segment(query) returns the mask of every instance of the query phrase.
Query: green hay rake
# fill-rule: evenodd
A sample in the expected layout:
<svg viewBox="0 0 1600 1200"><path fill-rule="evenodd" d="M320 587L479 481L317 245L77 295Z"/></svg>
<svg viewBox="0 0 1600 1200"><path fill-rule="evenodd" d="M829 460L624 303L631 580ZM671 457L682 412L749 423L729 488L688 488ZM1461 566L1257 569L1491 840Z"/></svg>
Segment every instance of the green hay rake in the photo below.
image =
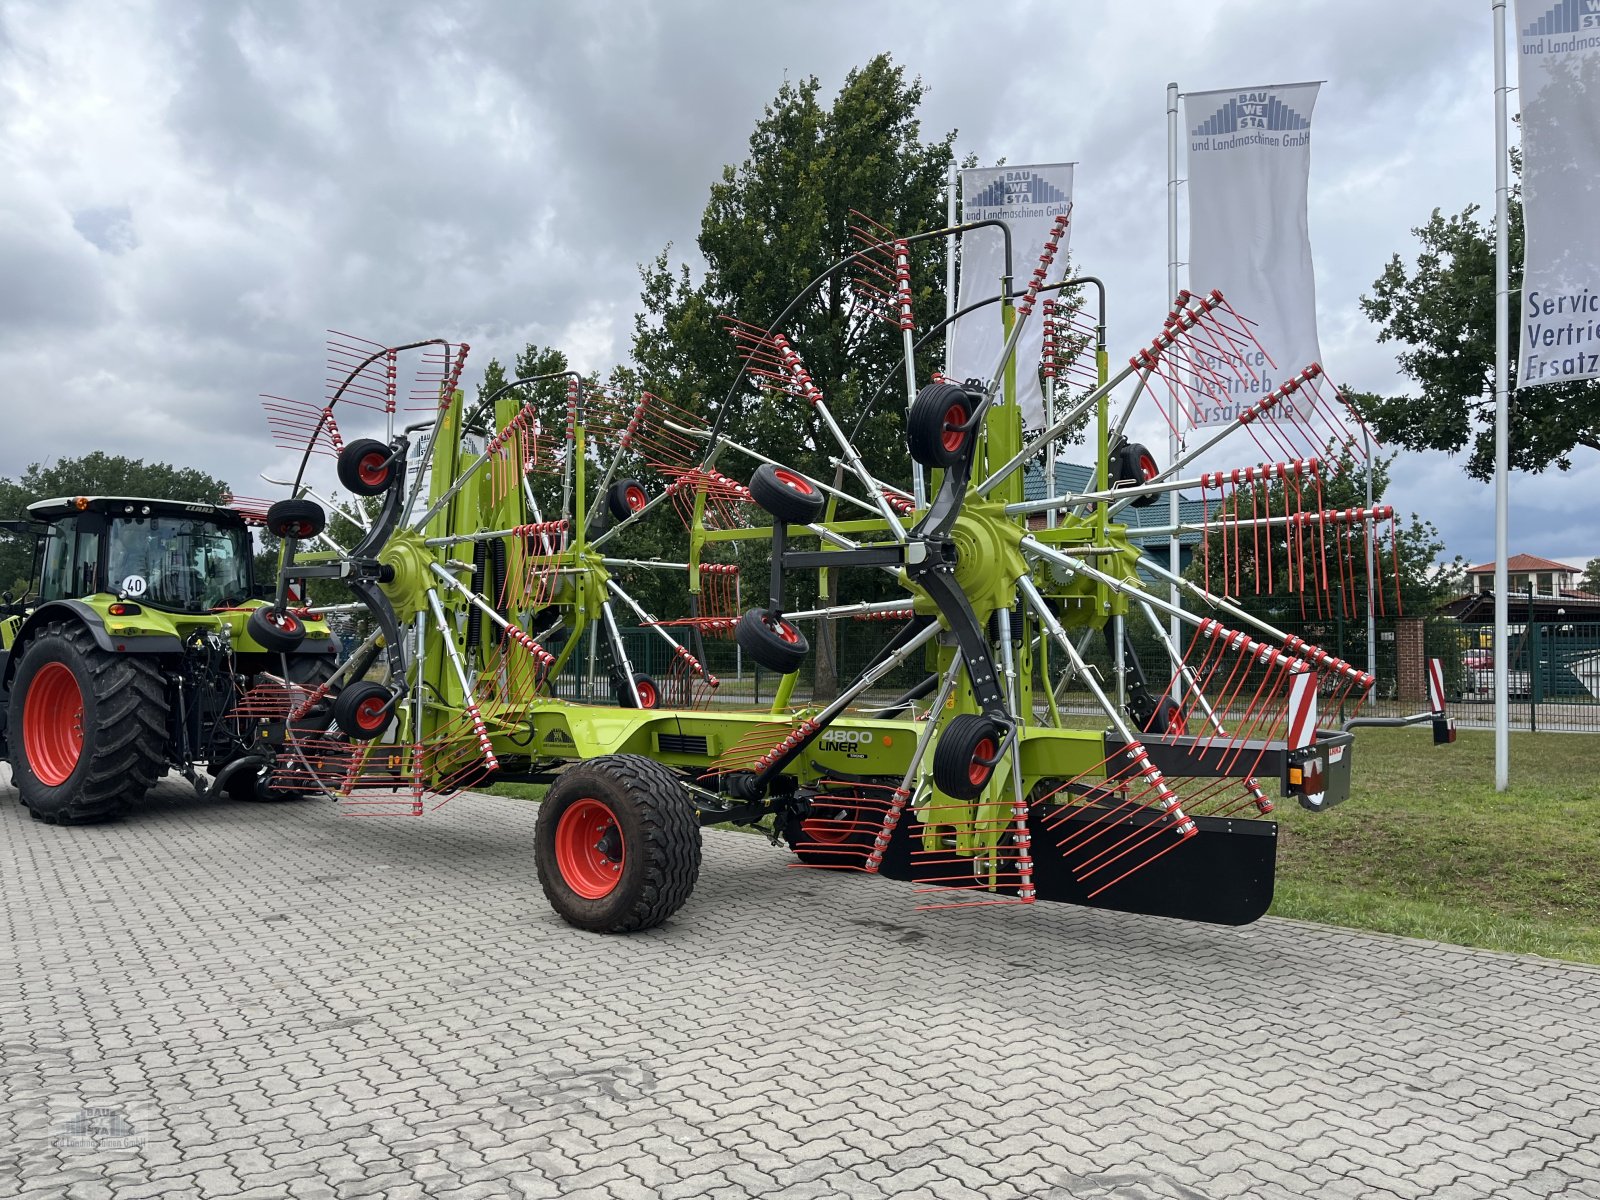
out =
<svg viewBox="0 0 1600 1200"><path fill-rule="evenodd" d="M987 379L916 381L909 264L912 243L961 229L897 239L877 229L814 284L853 271L857 298L902 334L909 462L887 479L867 466L783 330L729 322L746 362L734 396L753 384L787 400L840 466L832 483L766 458L727 429L734 395L711 422L649 394L619 398L567 375L561 413L531 398L548 378L516 379L471 407L457 387L467 348L437 341L390 347L336 338L329 395L321 405L269 400L269 419L303 453L291 494L263 515L283 544L275 606L285 649L296 637L295 580L340 578L374 627L333 678L315 687L268 683L247 694L235 715L266 730L275 787L328 792L357 813L420 814L458 790L498 779L549 782L536 832L540 882L556 911L582 928L620 932L659 924L686 901L698 876L702 825L766 823L804 866L910 879L922 907L1068 902L1229 924L1255 920L1272 899L1276 795L1326 810L1349 795L1352 734L1318 726L1317 703L1358 702L1374 681L1360 669L1275 628L1140 551L1118 514L1181 488L1218 497L1202 532L1221 534L1235 561L1254 539L1253 578L1287 591L1326 592L1331 569L1388 511L1324 512L1317 501L1320 453L1360 448L1348 409L1312 364L1165 467L1125 435L1140 401L1190 414L1226 400L1230 380L1265 355L1223 297L1180 294L1156 337L1112 376L1099 327L1088 328L1048 281L1064 217L1026 287L994 297L1009 340ZM812 621L878 619L889 633L872 663L825 704L796 699ZM772 705L753 711L721 703L704 642L731 633L747 658L783 677ZM886 571L903 594L892 600L787 608L798 572ZM1046 428L1026 435L1015 389L1019 332L1030 319L1045 321ZM686 562L626 558L628 532L669 506L686 525ZM1094 449L1094 482L1084 491L1051 495L1058 442L1087 419ZM676 572L689 595L689 615L657 621L623 582L636 570ZM618 617L655 631L673 666L660 681L633 669ZM760 603L741 612L732 553L752 542L771 552ZM375 515L314 496L310 467L320 454L333 457L343 487L375 505ZM559 694L587 648L611 684L606 704ZM1263 457L1247 469L1200 472L1197 465L1231 434L1255 443ZM1088 690L1099 719L1074 718L1057 700L1069 680ZM359 531L353 546L335 545L326 526L329 506ZM1162 660L1146 664L1133 649L1133 626L1156 639ZM1046 464L1045 497L1025 499L1024 468ZM342 424L383 422L382 435L347 441ZM1113 666L1095 671L1086 652L1103 638ZM885 681L910 669L916 685L884 694ZM543 512L533 480L560 505ZM1058 406L1061 382L1083 390ZM1166 599L1175 584L1193 608Z"/></svg>

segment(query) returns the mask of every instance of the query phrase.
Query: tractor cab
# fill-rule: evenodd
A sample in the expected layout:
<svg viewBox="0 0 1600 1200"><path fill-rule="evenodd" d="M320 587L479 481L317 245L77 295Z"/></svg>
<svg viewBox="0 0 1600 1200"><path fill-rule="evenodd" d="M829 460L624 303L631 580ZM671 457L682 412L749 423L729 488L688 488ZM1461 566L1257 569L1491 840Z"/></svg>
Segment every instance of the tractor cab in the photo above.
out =
<svg viewBox="0 0 1600 1200"><path fill-rule="evenodd" d="M205 504L127 497L79 497L42 500L27 507L30 520L44 527L35 564L39 602L106 594L172 613L197 613L239 605L252 596L252 538L243 518L231 509Z"/></svg>

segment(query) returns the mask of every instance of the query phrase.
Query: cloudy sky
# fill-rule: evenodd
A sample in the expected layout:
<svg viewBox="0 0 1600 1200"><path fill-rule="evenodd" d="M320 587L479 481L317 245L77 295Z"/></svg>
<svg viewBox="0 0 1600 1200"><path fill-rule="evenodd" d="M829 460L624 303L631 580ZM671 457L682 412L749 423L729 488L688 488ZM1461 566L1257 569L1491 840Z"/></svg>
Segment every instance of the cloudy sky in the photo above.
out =
<svg viewBox="0 0 1600 1200"><path fill-rule="evenodd" d="M255 474L282 464L266 436L256 394L320 395L323 330L336 327L385 341L440 335L473 343L469 373L531 341L563 347L580 366L604 369L626 357L641 264L670 242L690 256L709 185L724 164L743 160L751 127L784 79L816 74L830 96L849 69L883 50L926 82L925 137L958 129L957 152L1017 163L1077 160L1073 258L1110 283L1113 357L1152 335L1166 304L1164 85L1196 90L1324 78L1316 115L1310 214L1324 359L1333 377L1372 391L1399 387L1393 363L1356 301L1434 205L1449 211L1494 200L1489 2L1230 0L1174 7L1121 3L740 3L735 0L369 3L0 1L0 368L7 435L0 439L0 475L94 448L205 468L249 495L268 491ZM1600 552L1592 514L1600 463L1583 453L1573 473L1514 479L1512 549L1579 560ZM1390 497L1437 522L1452 552L1480 562L1492 554L1492 493L1445 456L1406 456Z"/></svg>

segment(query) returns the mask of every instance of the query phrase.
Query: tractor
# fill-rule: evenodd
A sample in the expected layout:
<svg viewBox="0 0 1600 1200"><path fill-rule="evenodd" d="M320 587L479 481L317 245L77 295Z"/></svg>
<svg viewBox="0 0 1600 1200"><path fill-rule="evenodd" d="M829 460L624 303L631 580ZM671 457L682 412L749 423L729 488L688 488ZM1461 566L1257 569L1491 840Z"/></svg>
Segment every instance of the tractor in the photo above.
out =
<svg viewBox="0 0 1600 1200"><path fill-rule="evenodd" d="M201 792L254 800L284 799L295 793L271 787L257 748L262 728L233 717L239 698L266 678L313 686L332 675L337 645L322 617L274 611L255 595L252 534L244 514L218 505L143 498L82 496L41 500L27 508L27 519L3 523L5 534L35 538L35 563L29 595L0 605L0 750L9 760L20 800L37 820L68 826L117 818L169 770L179 771Z"/></svg>

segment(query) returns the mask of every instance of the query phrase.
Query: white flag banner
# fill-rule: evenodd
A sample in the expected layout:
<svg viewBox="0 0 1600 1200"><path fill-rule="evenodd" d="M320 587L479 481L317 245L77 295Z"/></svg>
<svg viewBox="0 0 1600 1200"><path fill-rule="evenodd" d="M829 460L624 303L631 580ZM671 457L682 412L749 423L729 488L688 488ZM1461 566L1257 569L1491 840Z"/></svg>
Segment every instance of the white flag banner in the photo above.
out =
<svg viewBox="0 0 1600 1200"><path fill-rule="evenodd" d="M1600 241L1588 219L1594 215L1600 164L1600 0L1516 0L1523 161L1522 188L1525 234L1518 388L1600 377Z"/></svg>
<svg viewBox="0 0 1600 1200"><path fill-rule="evenodd" d="M1217 368L1229 382L1229 399L1192 413L1196 425L1224 424L1312 362L1320 362L1315 303L1315 285L1307 217L1312 112L1319 87L1317 83L1186 93L1190 290L1203 295L1219 289L1237 314L1254 324L1250 327L1264 354L1251 348Z"/></svg>
<svg viewBox="0 0 1600 1200"><path fill-rule="evenodd" d="M961 171L962 223L991 219L1004 220L1012 234L1013 289L1027 285L1055 218L1070 211L1073 185L1073 164L1056 164L967 170ZM951 330L947 376L956 381L991 377L1005 344L1001 305L996 302L957 320ZM1004 238L998 229L983 229L963 234L957 310L998 295L1005 265ZM1042 342L1042 316L1036 307L1023 332L1016 351L1018 400L1027 426L1038 429L1043 423L1043 398L1039 376ZM1068 242L1064 237L1046 282L1059 281L1066 266Z"/></svg>

